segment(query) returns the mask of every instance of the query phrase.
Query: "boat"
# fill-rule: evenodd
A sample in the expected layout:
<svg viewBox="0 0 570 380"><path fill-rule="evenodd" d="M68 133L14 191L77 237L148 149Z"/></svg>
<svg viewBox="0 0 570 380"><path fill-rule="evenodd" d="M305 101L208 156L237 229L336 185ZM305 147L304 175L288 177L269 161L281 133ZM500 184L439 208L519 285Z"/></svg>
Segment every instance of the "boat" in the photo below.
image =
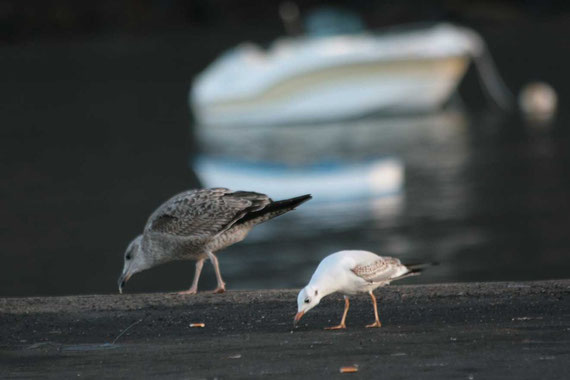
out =
<svg viewBox="0 0 570 380"><path fill-rule="evenodd" d="M409 114L434 112L445 106L453 95L472 60L476 62L484 87L498 105L508 108L511 101L509 93L495 70L482 38L471 29L445 23L421 28L405 28L375 33L367 31L357 33L336 35L289 37L278 39L266 51L253 43L244 43L223 54L195 78L189 94L189 102L197 123L207 126L232 125L274 125L323 122L353 118L376 113L389 114Z"/></svg>

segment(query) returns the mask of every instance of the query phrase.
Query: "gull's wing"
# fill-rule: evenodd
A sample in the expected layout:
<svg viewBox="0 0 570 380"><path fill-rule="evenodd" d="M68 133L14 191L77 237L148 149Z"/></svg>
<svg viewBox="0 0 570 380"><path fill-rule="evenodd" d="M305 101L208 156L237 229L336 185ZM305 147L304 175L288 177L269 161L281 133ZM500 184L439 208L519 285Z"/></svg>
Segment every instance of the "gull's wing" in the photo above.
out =
<svg viewBox="0 0 570 380"><path fill-rule="evenodd" d="M401 263L399 259L388 257L380 257L379 259L371 262L358 265L351 269L353 273L365 280L372 283L378 282L389 281L396 279L410 272L408 268Z"/></svg>
<svg viewBox="0 0 570 380"><path fill-rule="evenodd" d="M207 240L224 232L247 214L262 209L273 201L267 196L259 193L239 191L234 192L224 188L217 188L213 189L192 190L176 195L158 208L150 217L145 227L145 232L158 232L177 236L192 237Z"/></svg>

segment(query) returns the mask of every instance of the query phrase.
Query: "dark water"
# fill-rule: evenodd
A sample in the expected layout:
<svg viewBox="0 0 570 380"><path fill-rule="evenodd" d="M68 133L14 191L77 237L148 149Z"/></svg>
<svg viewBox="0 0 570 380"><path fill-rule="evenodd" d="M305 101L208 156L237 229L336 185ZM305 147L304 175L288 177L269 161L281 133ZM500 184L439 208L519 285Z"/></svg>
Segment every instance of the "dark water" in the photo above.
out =
<svg viewBox="0 0 570 380"><path fill-rule="evenodd" d="M568 140L564 137L554 137L551 131L537 130L524 125L520 120L490 122L484 115L472 116L456 112L446 112L439 115L390 119L380 118L343 124L351 133L340 133L337 140L346 148L335 151L341 157L369 156L374 151L400 158L405 170L405 183L401 194L373 200L343 201L339 194L339 201L325 204L308 204L294 213L262 226L251 234L248 243L234 247L235 255L229 254L224 258L230 271L236 270L236 279L247 287L300 286L310 275L320 259L329 253L341 249L359 248L396 256L407 262L434 261L442 263L412 282L429 282L523 280L565 277L570 267L567 252L570 242L568 227L570 220L570 193ZM332 128L312 126L313 133L327 135L326 144L335 147ZM304 129L299 132L299 139L306 138L314 151L319 151L323 143L311 138L311 131ZM279 156L279 144L270 144L266 136L266 144L272 147L272 156ZM242 273L252 272L264 274L245 279ZM234 145L240 140L233 136ZM250 133L246 141L253 140Z"/></svg>
<svg viewBox="0 0 570 380"><path fill-rule="evenodd" d="M220 50L237 42L228 37L213 36L211 32L156 35L145 38L113 35L72 42L33 42L0 47L1 88L0 101L2 153L1 167L0 296L115 292L123 251L130 239L140 232L150 212L165 199L182 190L200 185L197 176L188 165L188 158L204 147L192 128L186 101L191 77L208 63ZM483 108L471 72L461 88L466 109L478 104L477 112L458 112L452 117L431 121L374 119L355 126L368 138L334 146L333 155L358 159L356 146L366 146L367 155L394 155L405 167L405 184L400 194L389 201L344 203L327 207L308 207L259 227L244 241L220 254L222 272L231 289L297 287L307 281L317 262L328 253L347 248L361 248L411 261L435 260L442 264L409 282L419 283L460 281L525 280L567 277L570 269L570 156L566 107L568 57L560 54L565 47L560 36L561 26L538 25L532 30L486 30L486 36L507 83L514 89L530 79L545 79L559 89L561 114L554 124L544 130L530 127L517 118L502 118ZM169 264L138 275L130 281L127 291L156 291L184 289L191 283L193 263ZM207 265L200 284L202 289L215 286L212 269ZM227 41L208 45L203 41Z"/></svg>

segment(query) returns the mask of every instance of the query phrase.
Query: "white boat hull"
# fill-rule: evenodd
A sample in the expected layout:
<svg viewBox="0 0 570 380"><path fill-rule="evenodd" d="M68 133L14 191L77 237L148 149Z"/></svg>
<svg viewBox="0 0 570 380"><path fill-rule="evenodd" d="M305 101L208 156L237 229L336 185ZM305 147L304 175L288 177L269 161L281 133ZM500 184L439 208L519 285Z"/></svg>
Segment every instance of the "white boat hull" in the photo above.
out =
<svg viewBox="0 0 570 380"><path fill-rule="evenodd" d="M191 106L198 123L206 126L295 124L327 121L357 117L373 113L391 113L402 114L432 112L441 108L453 93L464 74L472 58L480 55L483 43L479 36L471 30L444 24L420 30L376 35L367 33L319 38L278 39L267 52L251 44L237 47L219 58L195 79L190 95Z"/></svg>
<svg viewBox="0 0 570 380"><path fill-rule="evenodd" d="M456 87L467 68L469 60L466 56L417 61L395 62L380 62L368 64L355 64L325 69L297 76L276 84L256 96L228 101L222 101L194 107L194 113L200 123L207 125L247 124L251 125L296 123L303 122L316 122L361 116L375 112L398 113L407 113L428 112L442 107Z"/></svg>

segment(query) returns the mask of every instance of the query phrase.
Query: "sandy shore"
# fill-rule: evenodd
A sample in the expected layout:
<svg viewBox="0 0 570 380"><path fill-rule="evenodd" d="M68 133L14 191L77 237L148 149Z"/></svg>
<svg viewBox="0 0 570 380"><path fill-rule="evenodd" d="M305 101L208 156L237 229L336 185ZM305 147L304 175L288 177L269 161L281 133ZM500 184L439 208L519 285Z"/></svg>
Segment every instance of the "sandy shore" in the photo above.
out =
<svg viewBox="0 0 570 380"><path fill-rule="evenodd" d="M140 294L0 299L0 370L2 378L55 377L96 377L247 378L269 375L281 377L354 376L339 373L340 366L358 366L357 376L372 378L440 378L461 379L521 378L562 379L570 373L570 280L511 283L481 283L405 286L390 286L377 291L383 328L365 330L364 325L374 320L369 299L363 295L352 300L346 331L324 331L323 327L337 323L342 313L341 295L330 296L304 317L298 329L292 328L292 319L296 309L296 290L230 291L221 295L202 293L195 296L179 296L171 294ZM190 327L191 323L204 323L205 327Z"/></svg>

